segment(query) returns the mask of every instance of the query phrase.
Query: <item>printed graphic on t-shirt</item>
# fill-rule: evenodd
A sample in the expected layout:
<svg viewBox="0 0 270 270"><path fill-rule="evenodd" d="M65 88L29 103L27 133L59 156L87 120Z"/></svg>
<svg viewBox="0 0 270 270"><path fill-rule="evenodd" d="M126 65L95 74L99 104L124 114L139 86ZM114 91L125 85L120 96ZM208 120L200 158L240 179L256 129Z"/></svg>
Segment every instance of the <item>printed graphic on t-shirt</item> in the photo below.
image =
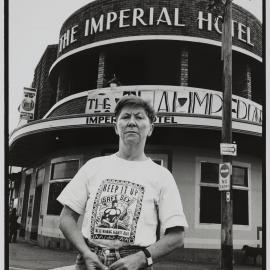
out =
<svg viewBox="0 0 270 270"><path fill-rule="evenodd" d="M91 227L91 237L94 239L104 239L115 240L117 239L124 242L134 243L137 224L141 211L143 195L144 195L144 187L141 185L122 180L106 179L100 185L94 201L93 207Z"/></svg>

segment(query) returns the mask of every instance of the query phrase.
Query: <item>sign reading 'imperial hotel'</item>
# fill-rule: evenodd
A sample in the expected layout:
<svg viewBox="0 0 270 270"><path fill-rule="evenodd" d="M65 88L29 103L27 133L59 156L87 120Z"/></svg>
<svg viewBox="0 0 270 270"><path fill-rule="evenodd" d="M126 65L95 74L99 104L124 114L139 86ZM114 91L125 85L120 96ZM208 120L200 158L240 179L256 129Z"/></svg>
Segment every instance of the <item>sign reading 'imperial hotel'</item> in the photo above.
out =
<svg viewBox="0 0 270 270"><path fill-rule="evenodd" d="M119 12L109 12L106 14L102 14L97 18L93 17L89 19L85 19L83 30L83 36L86 37L90 35L94 35L99 32L108 31L115 25L120 29L122 28L142 26L157 26L164 24L168 26L181 27L183 28L190 27L185 24L180 16L179 8L176 8L170 13L166 7L161 8L157 13L154 7L150 7L147 11L141 8L127 9L119 10ZM205 13L202 11L198 11L198 16L193 20L199 30L215 31L220 34L222 33L222 16L215 17L210 13ZM249 27L235 20L232 20L232 35L237 37L241 41L253 46L255 45L251 41L251 31ZM76 42L82 33L78 34L79 25L75 24L63 34L61 35L59 43L59 53L70 44Z"/></svg>

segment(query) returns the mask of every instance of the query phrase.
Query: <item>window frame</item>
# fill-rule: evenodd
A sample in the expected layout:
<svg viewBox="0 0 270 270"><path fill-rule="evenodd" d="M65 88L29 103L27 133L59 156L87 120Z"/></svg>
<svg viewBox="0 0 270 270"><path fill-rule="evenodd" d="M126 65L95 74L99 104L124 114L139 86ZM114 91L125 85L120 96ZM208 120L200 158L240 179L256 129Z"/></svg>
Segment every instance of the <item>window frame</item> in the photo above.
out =
<svg viewBox="0 0 270 270"><path fill-rule="evenodd" d="M46 173L46 169L45 166L41 166L43 167L39 167L36 169L35 182L35 188L39 186L40 185L44 186ZM38 183L38 175L40 171L41 171L44 170L44 174L42 175L42 179L43 178L41 183Z"/></svg>
<svg viewBox="0 0 270 270"><path fill-rule="evenodd" d="M216 164L222 163L222 159L218 158L208 157L196 157L195 174L195 225L195 229L205 229L214 230L212 229L220 230L220 224L206 223L200 223L200 206L201 190L201 186L218 187L218 184L210 183L201 183L201 162L218 163ZM233 161L231 165L235 166L247 168L247 178L248 176L247 182L248 186L246 187L236 185L232 185L234 189L242 190L246 190L248 193L248 225L233 224L233 229L236 230L247 231L251 231L252 227L252 223L251 192L251 164L249 163L237 161Z"/></svg>
<svg viewBox="0 0 270 270"><path fill-rule="evenodd" d="M40 202L39 217L39 218L43 218L44 214L44 207L43 203L44 193L44 189L46 178L46 168L45 166L41 166L41 167L36 168L35 177L35 194L34 199L35 201L36 192L36 188L40 186L42 186ZM43 178L41 183L38 183L38 173L43 170L44 172L41 178Z"/></svg>
<svg viewBox="0 0 270 270"><path fill-rule="evenodd" d="M80 167L80 160L75 158L71 158L73 159L61 160L63 161L57 161L51 162L50 167L49 183L60 182L70 181L73 178L65 178L51 179L54 165L60 163L67 163L71 161L78 161L78 171Z"/></svg>
<svg viewBox="0 0 270 270"><path fill-rule="evenodd" d="M71 181L72 178L65 178L53 180L51 180L53 168L53 165L57 163L72 161L78 161L78 172L82 165L82 156L80 155L71 155L73 156L68 156L56 158L52 159L50 163L49 176L48 183L47 200L46 205L46 209L44 209L44 214L46 214L48 216L53 216L53 217L58 216L60 215L48 214L48 206L50 191L50 185L54 183L64 182L68 182Z"/></svg>
<svg viewBox="0 0 270 270"><path fill-rule="evenodd" d="M169 155L164 153L158 153L146 152L146 156L150 157L153 161L154 163L155 159L157 161L161 161L161 165L160 166L164 167L168 169L169 169Z"/></svg>

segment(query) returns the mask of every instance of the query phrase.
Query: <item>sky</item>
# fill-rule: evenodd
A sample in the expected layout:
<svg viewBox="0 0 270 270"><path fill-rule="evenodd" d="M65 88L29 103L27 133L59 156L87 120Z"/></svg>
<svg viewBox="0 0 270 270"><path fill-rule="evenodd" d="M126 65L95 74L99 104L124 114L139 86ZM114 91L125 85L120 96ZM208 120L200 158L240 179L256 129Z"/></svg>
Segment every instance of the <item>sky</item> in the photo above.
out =
<svg viewBox="0 0 270 270"><path fill-rule="evenodd" d="M19 117L18 107L22 99L23 91L23 87L31 87L34 74L34 70L46 48L50 44L57 44L59 36L60 29L66 18L82 6L93 1L85 0L9 0L9 131L11 131L18 125ZM254 14L260 21L262 17L262 0L234 0L233 2L242 6Z"/></svg>

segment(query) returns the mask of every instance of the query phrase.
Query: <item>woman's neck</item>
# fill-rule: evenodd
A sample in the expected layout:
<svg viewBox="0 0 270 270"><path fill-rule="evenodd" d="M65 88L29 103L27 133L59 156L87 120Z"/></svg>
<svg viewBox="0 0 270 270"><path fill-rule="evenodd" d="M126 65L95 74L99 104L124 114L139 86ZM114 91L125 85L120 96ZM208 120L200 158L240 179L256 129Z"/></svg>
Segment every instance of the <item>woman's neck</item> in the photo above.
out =
<svg viewBox="0 0 270 270"><path fill-rule="evenodd" d="M147 159L146 155L145 155L144 151L141 150L135 147L129 146L131 147L120 147L118 152L115 154L119 157L127 160L136 161L143 161Z"/></svg>

